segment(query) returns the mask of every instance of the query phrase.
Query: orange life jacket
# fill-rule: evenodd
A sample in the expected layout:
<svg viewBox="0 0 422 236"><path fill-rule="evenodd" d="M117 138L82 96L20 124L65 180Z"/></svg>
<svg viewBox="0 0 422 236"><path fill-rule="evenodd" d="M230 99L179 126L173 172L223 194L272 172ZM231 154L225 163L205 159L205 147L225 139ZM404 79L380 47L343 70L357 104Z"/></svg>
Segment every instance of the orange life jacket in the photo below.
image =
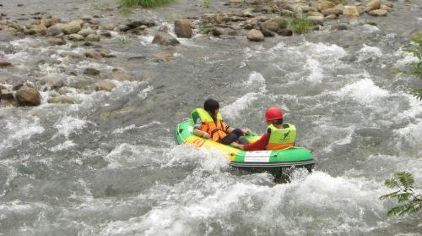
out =
<svg viewBox="0 0 422 236"><path fill-rule="evenodd" d="M212 139L212 140L217 142L227 136L227 133L226 126L222 118L222 117L221 113L218 113L215 121L208 112L201 108L196 108L192 113L192 117L194 121L195 122L198 117L201 119L202 123L200 130L205 132L209 134Z"/></svg>

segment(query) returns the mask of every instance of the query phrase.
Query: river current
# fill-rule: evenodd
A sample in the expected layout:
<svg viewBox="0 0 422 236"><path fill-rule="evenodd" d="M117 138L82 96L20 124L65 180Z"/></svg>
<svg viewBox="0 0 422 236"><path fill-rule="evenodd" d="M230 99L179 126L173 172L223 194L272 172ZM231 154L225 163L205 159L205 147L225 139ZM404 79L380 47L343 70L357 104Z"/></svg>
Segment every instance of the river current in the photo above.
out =
<svg viewBox="0 0 422 236"><path fill-rule="evenodd" d="M169 50L171 57L169 63L149 59L164 49L150 44L152 37L134 37L122 40L123 35L116 34L102 42L117 57L98 60L78 59L70 56L84 49L70 46L48 46L43 38L29 37L2 43L2 48L13 47L13 53L4 53L4 59L16 65L12 70L2 70L1 75L32 78L51 77L64 79L79 103L68 105L50 104L46 102L52 91L42 92L43 100L41 106L30 108L0 107L0 235L422 235L421 213L400 217L386 217L394 202L378 200L380 196L393 191L384 186L384 181L397 171L407 171L413 174L417 184L416 191L422 191L422 104L408 90L419 81L396 71L406 70L415 58L403 50L410 31L422 25L421 2L416 1L398 8L385 23L352 25L348 30L332 32L327 28L301 36L268 38L262 43L252 43L242 38L217 39L199 36L181 41L181 45ZM266 107L277 104L286 112L286 121L296 125L298 132L298 144L312 150L317 162L314 173L299 170L294 172L289 183L277 184L268 173L244 174L231 169L222 155L216 151L176 145L174 137L174 125L188 117L192 109L201 105L208 96L221 101L221 112L229 124L238 127L248 127L259 133L265 131L264 114ZM79 72L88 67L98 68L102 73L110 73L113 67L119 67L138 78L131 81L114 81L118 86L110 92L94 91L85 85L94 79ZM170 9L157 10L158 18L166 13Z"/></svg>

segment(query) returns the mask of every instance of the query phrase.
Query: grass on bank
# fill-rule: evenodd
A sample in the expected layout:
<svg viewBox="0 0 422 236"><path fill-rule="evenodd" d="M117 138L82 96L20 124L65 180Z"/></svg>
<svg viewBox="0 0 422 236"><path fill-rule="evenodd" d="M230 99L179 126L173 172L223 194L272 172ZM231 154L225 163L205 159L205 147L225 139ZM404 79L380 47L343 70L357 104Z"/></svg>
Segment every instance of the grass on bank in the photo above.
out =
<svg viewBox="0 0 422 236"><path fill-rule="evenodd" d="M141 7L146 8L153 8L165 5L170 3L174 1L175 0L119 0L122 7L127 8Z"/></svg>
<svg viewBox="0 0 422 236"><path fill-rule="evenodd" d="M313 25L306 17L303 17L299 18L294 18L290 20L288 28L294 32L295 33L299 34L303 34L308 32L312 30Z"/></svg>

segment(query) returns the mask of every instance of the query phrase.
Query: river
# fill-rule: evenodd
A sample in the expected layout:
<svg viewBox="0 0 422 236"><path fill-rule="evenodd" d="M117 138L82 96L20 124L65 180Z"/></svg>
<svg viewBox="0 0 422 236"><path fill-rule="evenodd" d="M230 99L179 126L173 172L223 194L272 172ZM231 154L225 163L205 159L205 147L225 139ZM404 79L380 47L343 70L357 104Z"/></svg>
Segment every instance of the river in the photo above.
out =
<svg viewBox="0 0 422 236"><path fill-rule="evenodd" d="M402 50L412 31L421 29L422 17L420 13L422 1L397 1L395 10L386 18L370 18L378 24L356 24L343 31L332 32L327 28L300 36L267 38L263 43L252 43L243 38L212 38L197 36L191 39L183 39L175 49L163 49L171 55L168 63L153 59L153 55L162 51L162 47L150 44L152 37L115 35L101 42L116 57L93 60L71 57L72 53L80 53L83 47L50 46L40 37L16 38L9 42L1 42L3 58L15 65L13 69L1 69L1 77L28 78L33 81L43 77L62 78L69 86L69 93L79 101L72 105L50 104L46 102L52 91L41 92L43 99L41 106L28 108L0 107L0 235L422 235L421 213L400 217L386 217L394 202L379 200L379 196L394 191L384 186L384 181L397 171L408 171L413 174L420 193L422 180L422 103L410 94L408 88L418 83L416 79L396 72L407 67L415 58ZM216 151L176 145L173 131L176 124L189 116L192 109L201 105L208 96L221 101L223 115L231 126L250 128L259 133L265 131L264 114L266 107L277 104L286 112L286 121L295 124L298 130L298 144L312 150L317 162L314 172L294 171L290 183L278 184L268 173L240 174L229 167L224 157ZM8 0L2 8L11 18L43 10L67 19L81 15L103 14L104 21L125 18L114 9L114 16L103 9L113 5L113 1L58 1L57 6L44 7L49 1L36 0L16 8L16 2ZM117 87L110 92L94 91L90 82L97 79L81 74L86 67L93 67L108 75L116 66L136 78L128 81L115 81ZM171 26L170 13L181 15L188 7L191 15L205 10L187 1L180 2L161 9L135 12L131 17L148 15ZM222 1L214 1L217 8Z"/></svg>

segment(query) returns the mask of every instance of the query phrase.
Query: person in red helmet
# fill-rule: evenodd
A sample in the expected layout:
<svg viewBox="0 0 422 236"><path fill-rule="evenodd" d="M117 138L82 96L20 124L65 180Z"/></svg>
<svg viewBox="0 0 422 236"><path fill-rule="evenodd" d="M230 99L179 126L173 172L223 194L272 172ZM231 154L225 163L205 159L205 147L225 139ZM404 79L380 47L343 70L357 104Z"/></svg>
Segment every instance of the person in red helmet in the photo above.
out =
<svg viewBox="0 0 422 236"><path fill-rule="evenodd" d="M296 135L296 129L294 125L290 124L283 124L284 115L281 109L277 106L272 106L267 109L265 113L265 118L268 126L266 134L262 135L260 139L252 143L243 145L239 144L234 146L241 149L249 151L262 150L274 150L285 149L291 147L295 145Z"/></svg>

